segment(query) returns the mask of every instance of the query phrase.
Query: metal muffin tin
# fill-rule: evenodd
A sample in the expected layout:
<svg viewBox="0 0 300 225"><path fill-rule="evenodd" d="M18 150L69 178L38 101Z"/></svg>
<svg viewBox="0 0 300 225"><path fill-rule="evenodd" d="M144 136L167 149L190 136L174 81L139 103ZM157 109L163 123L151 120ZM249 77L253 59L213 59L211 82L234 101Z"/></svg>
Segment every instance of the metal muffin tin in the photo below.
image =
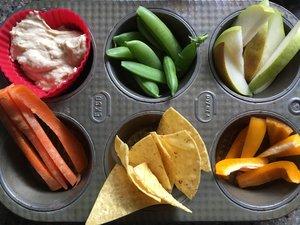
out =
<svg viewBox="0 0 300 225"><path fill-rule="evenodd" d="M211 0L189 1L107 1L42 1L34 3L26 7L37 9L60 7L70 8L81 15L90 28L93 39L93 50L85 70L75 85L61 96L46 102L83 142L89 157L90 166L79 185L73 189L65 192L51 193L42 185L38 177L28 164L2 126L0 132L1 143L0 148L1 161L0 166L0 200L9 209L15 213L30 220L45 221L85 221L106 178L113 165L117 162L112 146L115 133L131 144L150 130L155 129L163 111L172 106L187 118L198 130L206 143L213 169L217 159L239 128L249 120L249 116L272 116L282 120L291 125L297 133L300 126L300 85L299 52L267 91L253 98L248 98L235 94L224 85L215 72L211 50L217 35L230 24L238 11L255 2L248 0L231 1ZM127 31L133 27L121 24L128 22L139 5L154 8L155 12L164 14L170 23L183 23L173 28L181 27L192 34L210 33L210 39L199 48L197 58L178 94L173 99L165 95L157 100L149 99L136 89L119 79L120 74L115 74L119 69L105 58L105 50L111 46L111 38L115 33ZM192 209L193 214L188 214L171 206L161 205L144 209L120 219L120 222L136 222L161 223L175 221L233 221L264 220L281 217L300 206L299 186L279 181L263 187L245 190L239 189L218 179L213 173L202 173L201 183L195 198L191 202L178 192L174 193L177 199ZM284 15L287 30L299 20L293 14L276 4L271 4L280 10ZM6 81L1 81L2 86L6 85Z"/></svg>

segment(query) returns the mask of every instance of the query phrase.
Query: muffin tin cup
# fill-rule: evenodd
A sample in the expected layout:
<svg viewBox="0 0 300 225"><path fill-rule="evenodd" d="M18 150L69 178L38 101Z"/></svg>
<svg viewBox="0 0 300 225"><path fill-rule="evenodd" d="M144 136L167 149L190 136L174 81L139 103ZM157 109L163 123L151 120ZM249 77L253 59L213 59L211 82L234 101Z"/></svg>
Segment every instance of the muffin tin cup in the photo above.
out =
<svg viewBox="0 0 300 225"><path fill-rule="evenodd" d="M77 70L70 75L66 82L62 83L58 86L48 91L45 91L35 85L28 77L24 75L24 72L21 67L16 60L12 61L10 54L10 45L11 39L10 30L18 23L27 17L30 12L35 11L31 9L20 10L10 15L2 25L0 31L0 44L1 52L0 67L7 79L14 83L18 84L22 84L27 86L31 88L38 96L45 99L61 95L65 90L70 88L81 74L85 68L86 62L90 56L91 44L91 36L88 28L82 18L71 10L66 8L58 7L59 8L50 9L44 10L46 9L39 10L40 15L43 20L52 28L57 29L63 26L74 29L75 30L79 30L86 35L86 50L79 65L77 66Z"/></svg>
<svg viewBox="0 0 300 225"><path fill-rule="evenodd" d="M209 47L209 64L214 78L221 87L229 94L236 98L246 101L256 103L268 102L273 101L285 95L291 91L296 85L300 78L300 66L298 62L300 61L300 51L296 55L282 71L278 75L269 87L262 92L251 97L244 96L237 93L229 88L220 77L215 67L213 56L213 50L214 44L217 39L221 34L224 31L233 25L234 21L235 21L242 10L238 10L228 16L217 26L212 35L210 40ZM286 34L292 29L293 25L287 18L283 17L284 25L285 32Z"/></svg>
<svg viewBox="0 0 300 225"><path fill-rule="evenodd" d="M163 112L172 106L192 123L199 132L206 144L213 168L215 164L215 156L216 146L222 130L235 118L254 113L267 113L290 123L299 131L300 123L299 116L300 96L299 75L294 76L291 83L286 82L287 91L279 91L269 98L253 99L246 99L227 90L215 78L209 64L210 52L219 24L226 18L253 3L253 0L229 1L213 1L209 0L191 1L75 1L61 0L63 1L40 1L31 3L28 7L38 9L61 7L69 8L78 13L86 22L94 39L92 69L86 79L69 93L47 102L54 111L73 119L83 126L88 135L83 135L92 145L91 171L87 173L87 179L81 190L76 191L71 195L69 191L62 194L67 200L60 200L60 207L53 207L48 203L42 208L25 199L27 193L21 192L14 197L11 193L16 192L3 174L16 168L7 164L10 160L5 161L8 169L0 170L0 180L4 180L7 187L1 183L0 188L0 201L9 209L20 216L33 220L55 222L67 221L72 222L85 222L103 184L114 164L119 162L114 152L113 141L116 134L131 145L135 141L130 141L128 137L144 126L155 129ZM199 47L197 57L186 82L175 97L164 96L158 99L150 99L136 89L132 91L122 83L118 84L114 75L105 56L106 49L110 47L112 35L131 29L123 24L133 19L136 10L139 4L166 14L178 22L192 34L209 33L211 38ZM192 210L193 214L188 214L177 208L165 205L153 206L139 211L120 219L116 222L137 223L158 223L208 221L233 221L266 220L283 216L297 208L300 203L299 188L291 188L286 190L286 195L280 195L285 204L280 204L273 199L273 204L262 203L263 208L243 199L237 190L220 183L213 173L207 173L203 172L198 192L193 200L189 200L179 193L172 193L177 199ZM287 27L295 24L298 20L291 12L275 4L271 4L283 12ZM27 179L21 173L15 179L24 183L29 186ZM1 129L0 140L8 140L7 132ZM31 176L28 171L29 181L39 183L38 177ZM18 154L18 149L11 148L6 154ZM1 87L7 86L7 82L0 80ZM7 149L0 145L0 153ZM23 167L24 159L19 165ZM226 189L233 191L227 194ZM296 71L293 65L291 71ZM36 207L27 207L31 204ZM89 148L88 142L85 147ZM174 27L175 31L181 33Z"/></svg>
<svg viewBox="0 0 300 225"><path fill-rule="evenodd" d="M162 111L143 111L145 112L138 113L131 116L123 122L121 126L117 130L113 132L106 146L106 150L103 161L104 169L107 177L109 173L113 168L116 163L121 164L121 163L115 151L114 146L114 141L117 134L120 139L128 145L129 149L137 142L147 135L152 131L156 131L163 113ZM174 187L172 194L178 201L182 202L187 199L184 194L180 192L177 188Z"/></svg>
<svg viewBox="0 0 300 225"><path fill-rule="evenodd" d="M68 206L79 198L85 190L89 182L94 164L94 147L91 138L82 125L72 118L62 113L58 113L57 116L74 135L76 135L85 148L89 163L87 168L81 176L80 182L75 186L66 191L60 190L54 192L50 191L46 184L33 168L31 166L23 154L18 148L13 139L9 136L3 139L3 143L0 149L1 149L2 162L0 166L0 182L2 187L8 196L14 201L27 209L42 212L47 212L61 209ZM47 134L53 135L48 131L49 129L44 124ZM2 132L6 129L2 127ZM7 149L11 149L8 152Z"/></svg>
<svg viewBox="0 0 300 225"><path fill-rule="evenodd" d="M146 95L141 89L133 78L133 75L128 72L123 68L121 66L121 60L117 60L109 58L106 56L104 56L105 60L105 66L108 74L113 82L120 91L124 94L132 98L143 102L156 103L166 101L175 98L185 92L186 89L190 86L197 75L200 64L200 61L197 55L188 72L179 79L179 86L177 91L174 97L171 96L170 91L166 85L160 87L161 93L161 97L157 98L153 98ZM195 31L192 28L181 16L172 11L164 9L152 8L148 8L152 11L165 23L174 35L178 41L182 48L183 48L190 43L190 37L195 37L196 35ZM105 52L109 49L114 47L113 38L115 36L127 32L134 31L138 31L136 21L137 17L136 12L133 12L128 15L120 20L115 26L110 33L106 42ZM182 32L176 34L174 31L178 29Z"/></svg>
<svg viewBox="0 0 300 225"><path fill-rule="evenodd" d="M287 182L283 180L277 180L260 186L247 188L240 188L231 181L227 181L216 175L215 176L216 182L222 191L230 200L239 205L248 209L259 211L266 210L273 210L286 204L295 198L299 193L300 189L299 185ZM273 112L263 111L250 111L237 116L236 116L226 124L214 142L214 151L211 158L212 164L214 169L216 163L221 160L224 159L231 145L239 132L248 125L251 117L254 116L260 118L264 118L269 117L277 119L292 127L295 133L299 132L299 129L287 119ZM298 166L300 157L297 162L297 157L287 157L281 160L289 160L294 161ZM264 141L261 145L264 146Z"/></svg>

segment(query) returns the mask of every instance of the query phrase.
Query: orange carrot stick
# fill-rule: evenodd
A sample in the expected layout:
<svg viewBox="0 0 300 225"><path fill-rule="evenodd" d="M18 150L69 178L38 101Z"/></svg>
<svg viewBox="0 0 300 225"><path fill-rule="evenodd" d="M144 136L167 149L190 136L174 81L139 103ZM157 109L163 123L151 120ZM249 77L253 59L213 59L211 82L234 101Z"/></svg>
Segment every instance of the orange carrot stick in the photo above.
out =
<svg viewBox="0 0 300 225"><path fill-rule="evenodd" d="M39 99L35 94L26 87L22 85L17 85L9 91L10 95L16 103L16 104L23 103L35 114L44 122L49 126L51 130L55 133L62 144L66 152L69 156L77 171L80 173L86 168L87 164L87 158L82 145L77 139L64 125L55 115L44 102Z"/></svg>
<svg viewBox="0 0 300 225"><path fill-rule="evenodd" d="M66 163L57 150L43 129L39 123L34 116L34 114L23 104L19 102L18 107L22 114L25 119L40 142L46 150L50 157L68 182L73 186L77 183L77 178L76 176Z"/></svg>
<svg viewBox="0 0 300 225"><path fill-rule="evenodd" d="M235 139L232 145L225 158L228 159L233 158L237 158L241 157L241 155L243 147L246 137L248 129L248 125L247 127L240 131L240 132Z"/></svg>
<svg viewBox="0 0 300 225"><path fill-rule="evenodd" d="M32 130L23 117L20 111L11 99L6 91L2 91L0 94L0 104L6 113L10 117L13 122L18 128L28 139L33 145L36 149L46 165L50 172L53 176L64 188L64 189L68 189L68 185L67 185L63 176L55 164L55 163L50 157L46 150L43 146L42 144L35 135Z"/></svg>
<svg viewBox="0 0 300 225"><path fill-rule="evenodd" d="M27 141L20 132L15 126L6 114L1 106L0 107L0 119L6 128L25 156L31 165L42 178L46 183L50 189L50 190L55 191L61 189L62 187L55 179L50 173L46 166L45 165L37 155L35 152L27 142Z"/></svg>

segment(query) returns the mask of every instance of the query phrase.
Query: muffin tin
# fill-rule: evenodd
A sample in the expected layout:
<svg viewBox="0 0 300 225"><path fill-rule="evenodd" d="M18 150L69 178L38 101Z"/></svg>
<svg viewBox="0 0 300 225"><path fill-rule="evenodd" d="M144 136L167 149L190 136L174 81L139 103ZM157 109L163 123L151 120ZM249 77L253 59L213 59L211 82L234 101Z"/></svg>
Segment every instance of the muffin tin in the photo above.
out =
<svg viewBox="0 0 300 225"><path fill-rule="evenodd" d="M68 127L81 138L89 157L89 167L78 186L65 192L50 193L41 184L37 175L29 167L14 143L1 125L0 132L1 143L0 148L1 159L0 170L0 200L9 209L15 213L30 220L47 221L85 221L108 174L117 160L112 145L113 138L117 134L131 145L150 130L155 130L163 111L172 106L188 119L200 133L206 143L213 169L218 156L226 146L227 135L234 132L249 120L249 116L270 116L281 119L291 125L295 131L299 133L300 121L300 86L299 82L300 74L300 52L275 81L273 85L260 95L250 98L243 97L232 92L220 81L215 71L212 59L211 49L218 34L230 24L239 11L255 1L248 0L230 1L213 0L189 1L65 1L41 1L30 4L28 8L41 9L57 7L67 7L80 14L89 26L93 40L91 52L87 65L79 80L65 94L46 101ZM172 23L178 23L174 28L182 27L185 32L193 34L210 33L210 38L199 48L197 58L188 74L185 78L178 94L172 98L165 95L158 99L151 99L145 96L120 75L127 76L112 62L106 61L105 52L111 45L111 39L114 35L131 29L135 10L140 4L152 9L169 22L172 30ZM260 188L241 190L220 180L212 173L202 173L201 183L195 198L191 202L178 192L174 192L175 197L193 210L192 215L170 206L160 205L147 208L117 220L121 222L137 222L160 223L176 221L232 221L265 220L280 217L299 207L300 201L300 186L288 184L279 181ZM271 4L284 14L286 31L299 20L293 14L276 4ZM8 84L1 78L1 87Z"/></svg>

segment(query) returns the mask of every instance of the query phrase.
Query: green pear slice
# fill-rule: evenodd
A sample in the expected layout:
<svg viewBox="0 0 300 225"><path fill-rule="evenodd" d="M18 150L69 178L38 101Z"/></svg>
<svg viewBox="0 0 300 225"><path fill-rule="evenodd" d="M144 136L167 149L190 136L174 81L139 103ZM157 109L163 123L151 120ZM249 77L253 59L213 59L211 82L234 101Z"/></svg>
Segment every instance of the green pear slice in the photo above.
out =
<svg viewBox="0 0 300 225"><path fill-rule="evenodd" d="M261 5L268 6L269 6L269 0L262 0L259 4Z"/></svg>
<svg viewBox="0 0 300 225"><path fill-rule="evenodd" d="M252 39L263 25L267 22L270 17L270 16L274 14L274 10L273 9L262 4L256 4L248 7L240 13L234 25L237 26L241 26L242 28L243 42L243 46L246 46L248 42Z"/></svg>
<svg viewBox="0 0 300 225"><path fill-rule="evenodd" d="M260 28L258 32L250 42L246 46L244 52L245 73L245 77L248 82L250 82L256 73L266 62L285 37L284 25L282 16L280 12L274 9L274 13L266 23Z"/></svg>
<svg viewBox="0 0 300 225"><path fill-rule="evenodd" d="M213 49L213 53L215 65L218 72L222 80L226 83L229 88L242 95L251 96L251 93L247 83L244 77L244 67L243 52L242 29L240 26L235 26L226 30L220 35L216 41Z"/></svg>
<svg viewBox="0 0 300 225"><path fill-rule="evenodd" d="M253 93L258 93L266 89L273 81L276 77L284 68L295 55L296 55L300 48L300 21L294 26L294 27L288 34L273 53L267 61L257 73L249 85L250 89Z"/></svg>

